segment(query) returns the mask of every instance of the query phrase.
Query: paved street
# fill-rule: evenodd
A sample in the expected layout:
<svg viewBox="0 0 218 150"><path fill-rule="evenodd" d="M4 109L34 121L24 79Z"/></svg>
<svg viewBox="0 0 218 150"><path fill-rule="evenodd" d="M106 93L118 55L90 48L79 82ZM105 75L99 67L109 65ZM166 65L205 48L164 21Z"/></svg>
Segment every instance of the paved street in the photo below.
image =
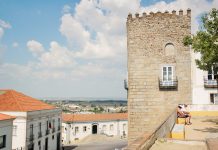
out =
<svg viewBox="0 0 218 150"><path fill-rule="evenodd" d="M102 142L95 142L86 144L82 144L74 146L69 146L64 149L65 150L73 150L71 149L76 150L122 150L120 149L126 146L127 146L127 140L123 140L119 139L121 140L108 141Z"/></svg>

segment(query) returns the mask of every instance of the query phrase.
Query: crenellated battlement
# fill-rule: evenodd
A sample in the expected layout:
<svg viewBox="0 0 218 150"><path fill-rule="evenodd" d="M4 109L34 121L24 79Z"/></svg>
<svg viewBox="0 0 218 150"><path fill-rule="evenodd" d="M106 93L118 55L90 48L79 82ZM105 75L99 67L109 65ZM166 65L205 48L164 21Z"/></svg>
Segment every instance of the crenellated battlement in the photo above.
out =
<svg viewBox="0 0 218 150"><path fill-rule="evenodd" d="M163 13L159 11L155 13L154 12L150 12L148 15L146 12L144 12L140 15L139 13L136 13L134 17L130 12L128 15L127 20L131 20L137 18L144 18L148 17L163 16L169 15L180 16L184 16L191 17L191 9L187 9L186 14L185 16L182 9L181 8L178 12L178 14L174 9L170 14L167 10L164 12Z"/></svg>

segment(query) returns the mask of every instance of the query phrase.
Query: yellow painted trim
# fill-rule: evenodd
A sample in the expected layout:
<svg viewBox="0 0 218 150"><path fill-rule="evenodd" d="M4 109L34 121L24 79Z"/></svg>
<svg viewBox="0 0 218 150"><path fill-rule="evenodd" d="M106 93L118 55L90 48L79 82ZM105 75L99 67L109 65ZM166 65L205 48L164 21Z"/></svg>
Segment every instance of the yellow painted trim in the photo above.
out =
<svg viewBox="0 0 218 150"><path fill-rule="evenodd" d="M218 116L218 111L192 111L189 113L193 116Z"/></svg>
<svg viewBox="0 0 218 150"><path fill-rule="evenodd" d="M184 139L184 132L172 132L171 135L172 138L175 139Z"/></svg>
<svg viewBox="0 0 218 150"><path fill-rule="evenodd" d="M177 118L177 124L185 124L185 118Z"/></svg>

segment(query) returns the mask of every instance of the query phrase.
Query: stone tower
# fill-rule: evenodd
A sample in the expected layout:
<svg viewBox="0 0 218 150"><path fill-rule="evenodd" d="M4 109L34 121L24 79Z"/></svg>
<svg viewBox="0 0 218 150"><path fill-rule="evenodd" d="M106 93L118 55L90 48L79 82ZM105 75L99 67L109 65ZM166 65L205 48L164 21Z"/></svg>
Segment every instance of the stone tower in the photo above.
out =
<svg viewBox="0 0 218 150"><path fill-rule="evenodd" d="M128 15L127 22L127 37L128 59L128 133L128 142L130 143L142 134L152 132L170 112L180 103L191 103L192 94L191 89L191 55L190 48L183 46L182 42L184 37L191 34L191 11L189 8L184 15L181 9L178 14L173 10L171 14L167 11L163 13L160 12L147 14L143 13L140 17L138 13L134 17L130 14Z"/></svg>

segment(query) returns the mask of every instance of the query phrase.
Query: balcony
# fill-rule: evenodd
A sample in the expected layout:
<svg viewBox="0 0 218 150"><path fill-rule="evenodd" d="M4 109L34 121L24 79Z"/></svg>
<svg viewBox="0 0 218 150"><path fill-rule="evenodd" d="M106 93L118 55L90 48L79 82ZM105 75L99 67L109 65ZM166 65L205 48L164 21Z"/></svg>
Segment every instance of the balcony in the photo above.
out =
<svg viewBox="0 0 218 150"><path fill-rule="evenodd" d="M56 132L55 131L55 128L52 128L52 133Z"/></svg>
<svg viewBox="0 0 218 150"><path fill-rule="evenodd" d="M50 130L48 129L46 129L46 135L50 134Z"/></svg>
<svg viewBox="0 0 218 150"><path fill-rule="evenodd" d="M127 91L128 89L128 80L126 78L124 81L124 87Z"/></svg>
<svg viewBox="0 0 218 150"><path fill-rule="evenodd" d="M59 125L58 127L58 131L60 131L61 127Z"/></svg>
<svg viewBox="0 0 218 150"><path fill-rule="evenodd" d="M38 132L38 138L41 138L42 136L42 132L40 132L42 131Z"/></svg>
<svg viewBox="0 0 218 150"><path fill-rule="evenodd" d="M32 134L30 134L29 139L29 141L33 141L34 139L34 135Z"/></svg>
<svg viewBox="0 0 218 150"><path fill-rule="evenodd" d="M162 90L176 90L178 87L178 81L177 77L174 79L166 81L159 78L159 89Z"/></svg>
<svg viewBox="0 0 218 150"><path fill-rule="evenodd" d="M204 77L204 87L207 88L218 88L218 79L208 79L208 76Z"/></svg>

